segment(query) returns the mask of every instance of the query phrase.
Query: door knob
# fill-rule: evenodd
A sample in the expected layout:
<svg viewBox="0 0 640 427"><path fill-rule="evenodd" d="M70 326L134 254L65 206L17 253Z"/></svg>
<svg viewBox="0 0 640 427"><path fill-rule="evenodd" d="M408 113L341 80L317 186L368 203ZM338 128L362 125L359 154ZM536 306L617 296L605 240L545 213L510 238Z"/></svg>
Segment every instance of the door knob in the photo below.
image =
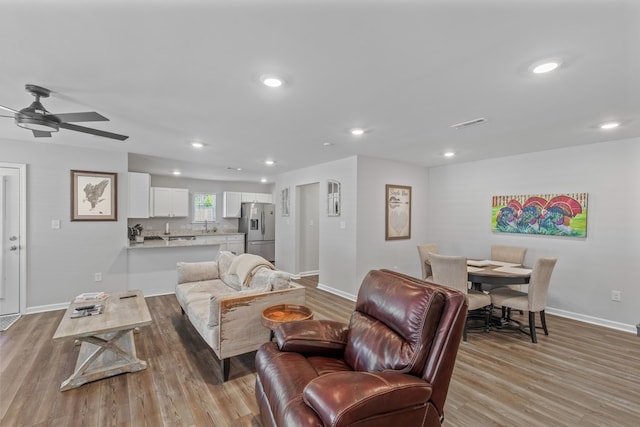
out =
<svg viewBox="0 0 640 427"><path fill-rule="evenodd" d="M9 250L12 251L14 251L18 249L18 246L14 245L10 246Z"/></svg>

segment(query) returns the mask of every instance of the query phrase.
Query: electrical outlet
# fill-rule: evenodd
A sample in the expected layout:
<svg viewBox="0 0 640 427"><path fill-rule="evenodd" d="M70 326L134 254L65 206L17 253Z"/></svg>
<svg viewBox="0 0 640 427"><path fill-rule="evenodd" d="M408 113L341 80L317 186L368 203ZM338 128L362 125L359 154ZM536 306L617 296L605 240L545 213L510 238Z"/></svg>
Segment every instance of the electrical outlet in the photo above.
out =
<svg viewBox="0 0 640 427"><path fill-rule="evenodd" d="M621 291L617 290L612 290L611 293L611 300L613 301L620 302L621 300Z"/></svg>
<svg viewBox="0 0 640 427"><path fill-rule="evenodd" d="M94 280L95 282L99 282L102 281L102 273L100 272L98 272L94 274Z"/></svg>

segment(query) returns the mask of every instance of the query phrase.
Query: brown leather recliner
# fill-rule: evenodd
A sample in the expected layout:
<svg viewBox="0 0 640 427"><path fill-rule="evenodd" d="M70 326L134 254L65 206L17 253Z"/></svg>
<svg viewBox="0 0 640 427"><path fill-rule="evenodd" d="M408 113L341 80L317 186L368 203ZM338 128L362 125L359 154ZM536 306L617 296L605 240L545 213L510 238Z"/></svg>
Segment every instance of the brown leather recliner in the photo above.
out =
<svg viewBox="0 0 640 427"><path fill-rule="evenodd" d="M440 426L444 418L443 409L467 313L466 297L460 292L387 270L373 270L363 280L349 325L327 320L314 320L284 323L275 330L275 341L262 345L256 355L256 394L264 426L293 427L324 426L410 427L415 426Z"/></svg>

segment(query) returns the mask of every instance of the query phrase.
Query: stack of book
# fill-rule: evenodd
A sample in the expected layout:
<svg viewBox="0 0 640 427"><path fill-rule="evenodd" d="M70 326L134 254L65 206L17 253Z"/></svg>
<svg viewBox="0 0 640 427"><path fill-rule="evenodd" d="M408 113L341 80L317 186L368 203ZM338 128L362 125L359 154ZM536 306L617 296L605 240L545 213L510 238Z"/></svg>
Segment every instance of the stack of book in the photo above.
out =
<svg viewBox="0 0 640 427"><path fill-rule="evenodd" d="M77 318L82 317L93 316L102 314L103 310L103 304L92 304L88 305L74 308L73 312L71 314L70 318Z"/></svg>
<svg viewBox="0 0 640 427"><path fill-rule="evenodd" d="M109 296L109 294L102 292L90 292L88 293L84 293L80 294L74 298L73 303L79 303L98 302L106 300Z"/></svg>

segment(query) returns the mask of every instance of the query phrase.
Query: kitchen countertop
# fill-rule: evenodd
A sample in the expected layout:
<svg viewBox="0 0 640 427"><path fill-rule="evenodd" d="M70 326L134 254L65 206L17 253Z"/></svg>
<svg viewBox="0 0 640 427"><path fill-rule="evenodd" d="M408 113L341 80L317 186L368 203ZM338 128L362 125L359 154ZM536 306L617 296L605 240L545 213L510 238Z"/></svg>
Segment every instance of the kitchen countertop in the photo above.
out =
<svg viewBox="0 0 640 427"><path fill-rule="evenodd" d="M148 240L142 243L137 243L134 241L129 241L127 248L132 249L170 248L183 247L206 246L219 246L221 243L209 240L201 239L197 239L197 237L211 236L218 236L222 237L231 236L244 235L244 233L232 232L226 232L206 233L199 231L192 232L184 231L179 231L168 235L149 233L143 234L143 237L154 236L159 236L163 237L163 240ZM167 237L187 237L189 236L195 236L196 240L164 240Z"/></svg>

